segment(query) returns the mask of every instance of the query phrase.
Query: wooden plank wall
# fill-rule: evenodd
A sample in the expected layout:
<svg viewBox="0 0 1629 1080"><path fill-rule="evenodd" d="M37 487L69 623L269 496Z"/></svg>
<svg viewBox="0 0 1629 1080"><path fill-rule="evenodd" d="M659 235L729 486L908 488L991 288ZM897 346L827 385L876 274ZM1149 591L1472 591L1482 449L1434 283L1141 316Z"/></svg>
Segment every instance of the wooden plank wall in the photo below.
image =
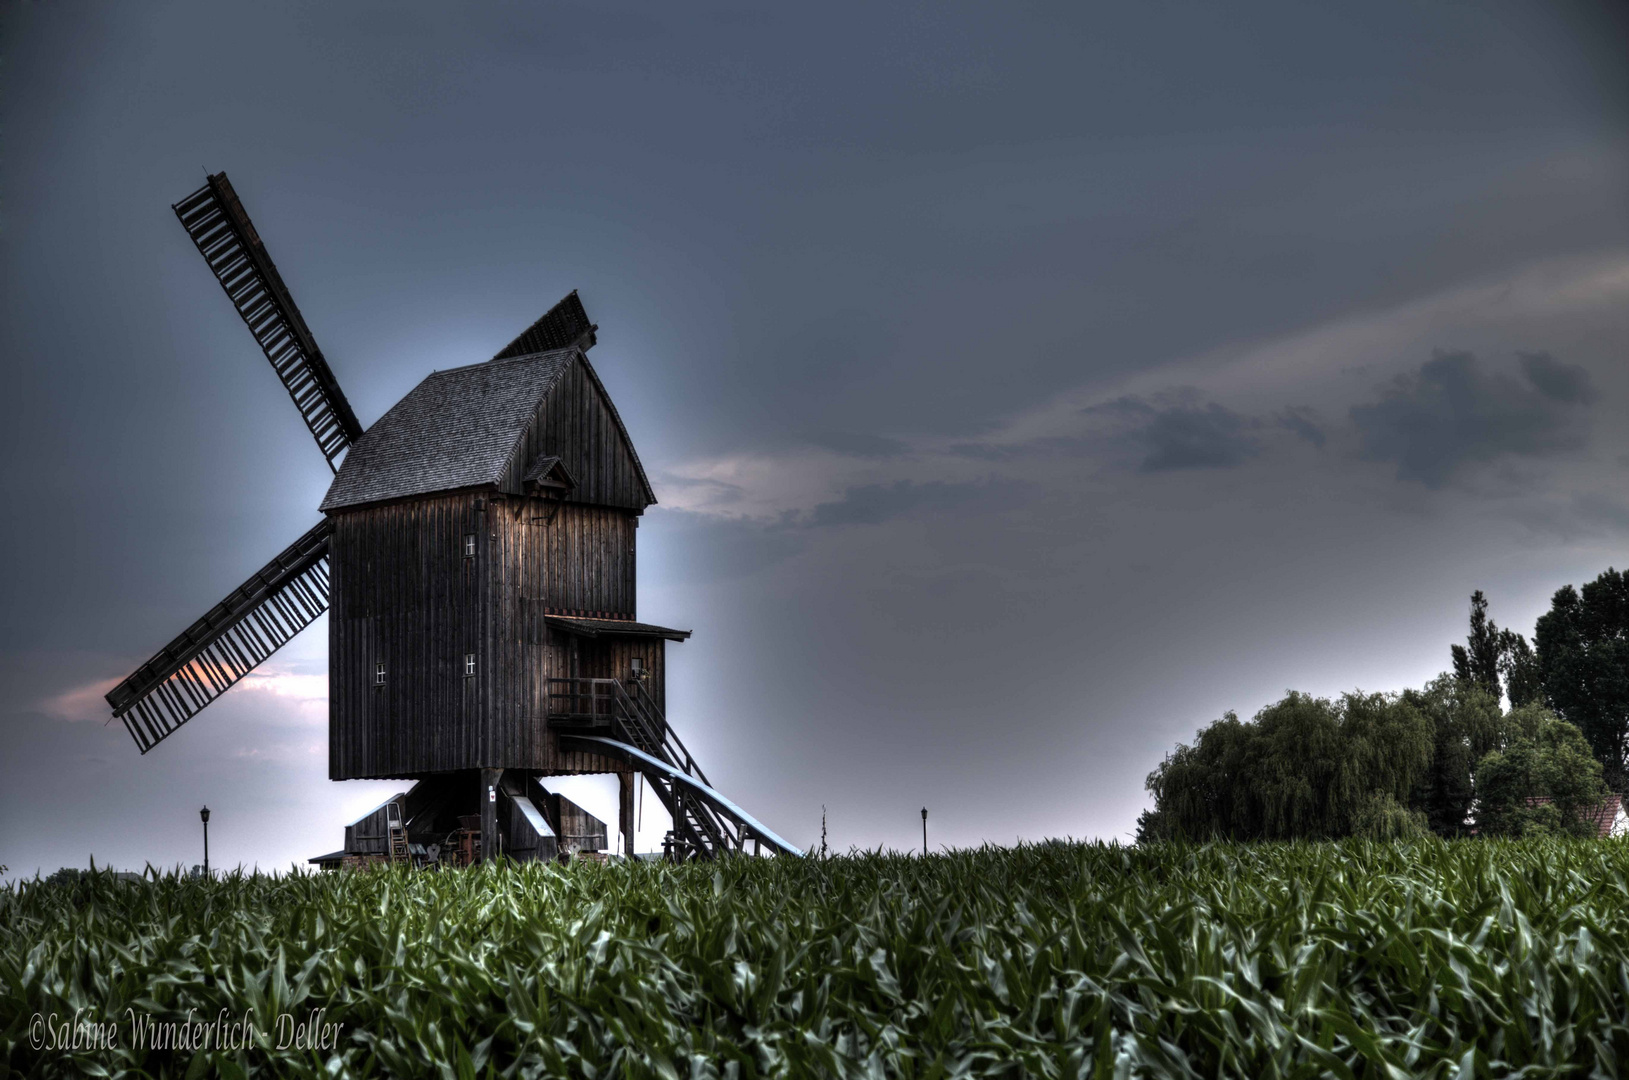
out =
<svg viewBox="0 0 1629 1080"><path fill-rule="evenodd" d="M629 678L632 657L641 656L651 673L645 685L665 714L665 641L661 639L590 638L551 629L546 672L549 677L572 678ZM556 733L551 730L546 741L545 761L538 771L555 775L604 773L630 771L630 765L621 759L560 747Z"/></svg>
<svg viewBox="0 0 1629 1080"><path fill-rule="evenodd" d="M541 575L542 584L536 595L542 598L548 614L570 615L600 618L636 619L636 517L624 511L597 507L556 503L550 508L556 511L552 524L543 529L533 529L529 536L535 548L525 556L542 561L533 571Z"/></svg>
<svg viewBox="0 0 1629 1080"><path fill-rule="evenodd" d="M463 558L464 535L484 533L484 501L470 492L370 507L334 514L330 627L330 776L335 779L378 776L408 776L427 771L474 766L473 753L479 741L481 676L466 681L461 671L464 652L475 650L483 613L483 575L489 560ZM375 663L387 665L384 685L375 685Z"/></svg>
<svg viewBox="0 0 1629 1080"><path fill-rule="evenodd" d="M654 500L648 491L631 442L624 437L611 404L588 369L586 358L579 357L549 392L539 407L538 417L521 440L500 487L511 494L522 494L521 481L528 467L539 455L558 455L576 484L567 501L642 511Z"/></svg>
<svg viewBox="0 0 1629 1080"><path fill-rule="evenodd" d="M515 768L557 772L602 772L626 769L620 762L589 754L562 754L547 734L548 676L627 677L636 652L652 666L651 691L661 700L662 642L559 641L551 664L547 613L634 618L636 517L630 511L467 491L344 511L334 514L330 630L330 774L333 779L407 777L472 768ZM476 675L463 675L464 655L476 655ZM476 536L476 556L464 556L465 534ZM374 685L375 663L386 663L385 685Z"/></svg>

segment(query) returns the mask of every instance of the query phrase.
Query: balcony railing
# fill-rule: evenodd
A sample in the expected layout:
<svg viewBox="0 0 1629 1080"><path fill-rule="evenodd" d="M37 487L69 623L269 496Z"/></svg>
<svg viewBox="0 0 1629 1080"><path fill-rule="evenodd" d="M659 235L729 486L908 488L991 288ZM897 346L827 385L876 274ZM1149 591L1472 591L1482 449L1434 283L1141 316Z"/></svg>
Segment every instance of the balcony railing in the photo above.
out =
<svg viewBox="0 0 1629 1080"><path fill-rule="evenodd" d="M584 733L602 731L678 769L710 788L711 782L669 725L652 695L641 682L601 678L549 678L549 723ZM743 850L749 833L738 823L672 783L657 776L646 777L674 819L676 834L681 843L699 853Z"/></svg>

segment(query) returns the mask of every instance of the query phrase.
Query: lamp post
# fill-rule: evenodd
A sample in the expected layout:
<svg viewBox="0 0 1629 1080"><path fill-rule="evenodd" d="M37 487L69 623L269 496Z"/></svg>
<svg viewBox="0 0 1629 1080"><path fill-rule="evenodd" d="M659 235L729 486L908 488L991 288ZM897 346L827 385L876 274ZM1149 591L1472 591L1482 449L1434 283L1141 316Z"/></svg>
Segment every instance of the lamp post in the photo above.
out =
<svg viewBox="0 0 1629 1080"><path fill-rule="evenodd" d="M928 855L927 828L928 810L924 806L921 811L923 834L923 848L924 856Z"/></svg>
<svg viewBox="0 0 1629 1080"><path fill-rule="evenodd" d="M200 811L200 817L203 824L204 854L204 871L206 878L209 873L209 868L207 828L210 816L210 809L205 805Z"/></svg>

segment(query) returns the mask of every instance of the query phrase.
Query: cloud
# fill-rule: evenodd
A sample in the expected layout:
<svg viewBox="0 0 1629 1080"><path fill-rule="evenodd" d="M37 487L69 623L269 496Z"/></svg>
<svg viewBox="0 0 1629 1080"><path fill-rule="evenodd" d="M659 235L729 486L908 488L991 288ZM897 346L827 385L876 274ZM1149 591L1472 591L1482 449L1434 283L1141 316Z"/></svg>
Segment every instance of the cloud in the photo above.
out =
<svg viewBox="0 0 1629 1080"><path fill-rule="evenodd" d="M328 674L301 673L283 665L269 663L247 676L228 691L230 695L276 698L291 704L300 720L328 722ZM108 722L113 715L104 695L122 680L113 678L87 682L46 698L38 704L40 711L57 720Z"/></svg>
<svg viewBox="0 0 1629 1080"><path fill-rule="evenodd" d="M242 694L261 694L291 702L304 718L320 718L324 724L328 720L329 678L326 672L320 674L292 671L273 665L266 665L244 678L233 690Z"/></svg>
<svg viewBox="0 0 1629 1080"><path fill-rule="evenodd" d="M906 443L898 439L868 433L844 431L813 432L805 438L810 444L840 454L864 458L883 459L897 457L908 453L909 448Z"/></svg>
<svg viewBox="0 0 1629 1080"><path fill-rule="evenodd" d="M1274 418L1278 426L1292 432L1304 440L1319 448L1323 448L1327 440L1326 434L1318 420L1318 413L1308 406L1291 406L1279 411Z"/></svg>
<svg viewBox="0 0 1629 1080"><path fill-rule="evenodd" d="M1082 410L1087 415L1110 417L1124 425L1121 437L1141 454L1139 471L1152 472L1202 468L1232 468L1259 454L1261 447L1251 431L1260 427L1260 421L1213 402L1202 405L1188 401L1154 403L1140 397L1128 396ZM1172 391L1174 397L1192 397L1192 391Z"/></svg>
<svg viewBox="0 0 1629 1080"><path fill-rule="evenodd" d="M800 522L805 528L855 524L876 524L920 510L945 510L969 503L990 488L986 483L917 482L901 480L889 485L873 484L849 487L839 500L817 504Z"/></svg>
<svg viewBox="0 0 1629 1080"><path fill-rule="evenodd" d="M945 452L951 456L989 462L998 462L1038 458L1079 457L1089 452L1099 442L1081 437L1059 436L1043 436L1015 443L957 442L949 444Z"/></svg>
<svg viewBox="0 0 1629 1080"><path fill-rule="evenodd" d="M1477 455L1523 452L1523 444L1573 444L1591 403L1619 390L1591 343L1611 339L1629 295L1629 256L1616 255L1540 263L1388 307L1368 310L1269 339L1231 344L1113 377L1064 387L1016 411L940 431L878 432L870 436L801 435L796 446L739 446L724 454L680 462L658 484L664 507L774 526L791 518L779 535L791 536L824 504L826 519L879 512L862 504L876 493L848 491L908 483L968 484L1000 477L1069 499L1107 491L1135 477L1225 473L1243 484L1260 469L1313 467L1278 459L1300 443L1320 450L1322 476L1346 475L1353 459L1389 460L1403 477L1436 484ZM1447 395L1422 364L1385 363L1386 357L1421 357L1444 338L1467 342L1485 355L1537 339L1592 366L1599 390L1580 367L1535 350L1495 373L1476 367L1470 380L1482 395L1460 406L1430 398ZM1497 437L1472 437L1488 400L1539 420L1536 433L1505 430ZM1471 425L1457 440L1434 430L1446 420ZM1376 383L1407 366L1411 373L1378 389ZM1520 458L1499 462L1511 475L1521 475Z"/></svg>
<svg viewBox="0 0 1629 1080"><path fill-rule="evenodd" d="M1507 456L1539 457L1576 448L1584 440L1577 424L1580 409L1594 398L1588 376L1581 368L1559 363L1544 354L1525 354L1519 359L1520 377L1487 370L1472 353L1438 351L1416 371L1399 375L1380 389L1380 400L1351 407L1350 416L1359 433L1365 458L1397 463L1397 477L1437 489L1467 466Z"/></svg>
<svg viewBox="0 0 1629 1080"><path fill-rule="evenodd" d="M1594 402L1595 392L1587 372L1582 367L1559 363L1546 353L1519 353L1519 363L1526 378L1540 393L1557 402L1573 404L1588 404Z"/></svg>
<svg viewBox="0 0 1629 1080"><path fill-rule="evenodd" d="M104 695L120 682L121 678L112 678L86 683L50 697L40 703L40 710L55 719L70 722L91 720L106 721L111 717L111 710L105 699Z"/></svg>

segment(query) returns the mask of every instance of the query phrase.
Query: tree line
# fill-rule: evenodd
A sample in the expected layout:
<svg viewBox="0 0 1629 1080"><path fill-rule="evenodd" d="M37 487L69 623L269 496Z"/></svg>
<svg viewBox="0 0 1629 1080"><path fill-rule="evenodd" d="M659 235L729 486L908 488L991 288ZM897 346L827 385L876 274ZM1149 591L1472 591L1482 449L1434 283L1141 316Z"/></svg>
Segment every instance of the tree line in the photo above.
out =
<svg viewBox="0 0 1629 1080"><path fill-rule="evenodd" d="M1391 694L1348 693L1333 701L1292 691L1245 722L1231 712L1198 733L1193 744L1179 744L1146 779L1156 804L1138 820L1137 840L1398 838L1431 832L1448 837L1470 835L1592 834L1595 827L1588 815L1611 792L1624 793L1629 783L1629 576L1610 569L1578 590L1568 584L1553 595L1550 610L1537 620L1532 640L1492 622L1483 592L1472 593L1468 639L1450 648L1451 669L1424 687Z"/></svg>

